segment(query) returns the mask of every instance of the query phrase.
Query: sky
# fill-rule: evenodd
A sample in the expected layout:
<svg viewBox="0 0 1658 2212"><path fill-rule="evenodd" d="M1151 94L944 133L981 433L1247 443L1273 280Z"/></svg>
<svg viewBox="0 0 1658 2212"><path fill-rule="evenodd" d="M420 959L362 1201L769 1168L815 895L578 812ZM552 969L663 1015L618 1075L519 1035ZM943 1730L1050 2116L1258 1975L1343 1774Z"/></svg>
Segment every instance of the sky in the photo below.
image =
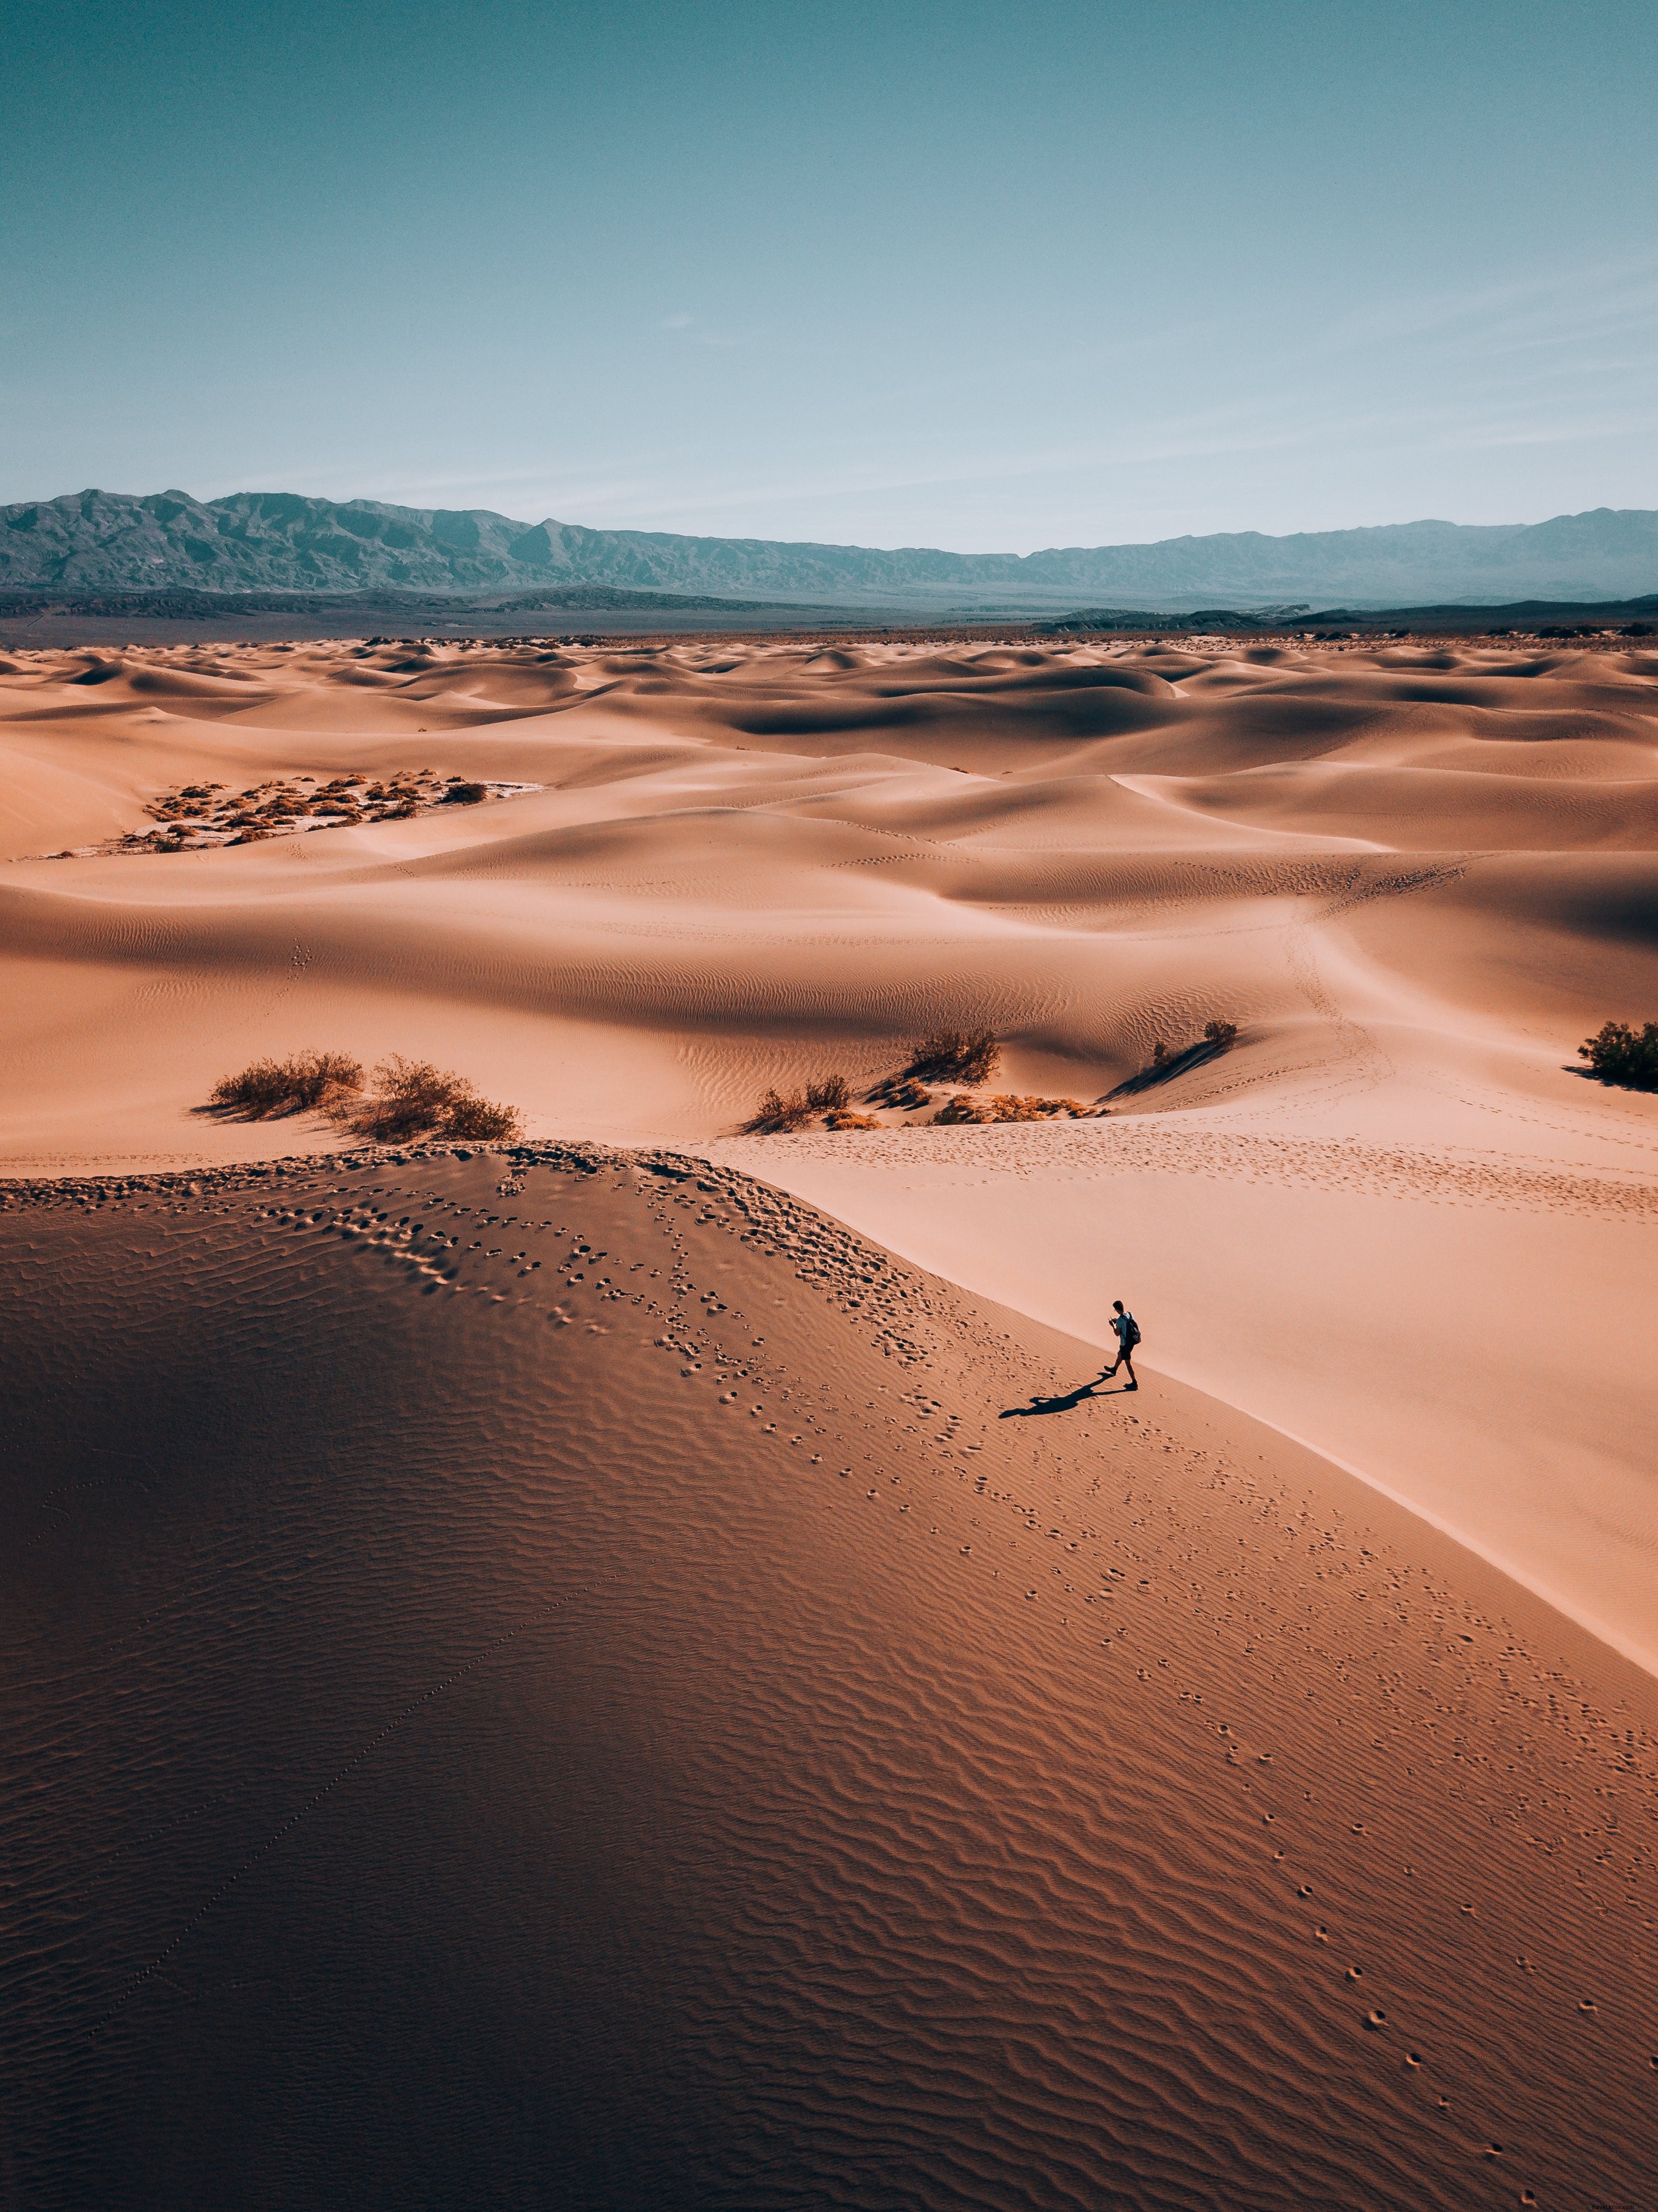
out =
<svg viewBox="0 0 1658 2212"><path fill-rule="evenodd" d="M665 0L628 6L559 0L0 0L0 503L78 491L282 489L635 529L1004 552L1251 528L1275 533L1414 520L1530 521L1599 506L1658 507L1657 11L1648 0Z"/></svg>

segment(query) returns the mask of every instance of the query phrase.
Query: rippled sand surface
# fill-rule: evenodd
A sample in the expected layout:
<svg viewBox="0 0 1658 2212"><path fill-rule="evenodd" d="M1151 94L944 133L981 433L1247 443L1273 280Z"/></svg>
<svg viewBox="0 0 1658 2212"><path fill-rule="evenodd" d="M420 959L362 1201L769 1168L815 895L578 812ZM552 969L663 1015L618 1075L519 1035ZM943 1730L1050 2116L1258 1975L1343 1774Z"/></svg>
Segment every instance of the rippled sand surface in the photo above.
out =
<svg viewBox="0 0 1658 2212"><path fill-rule="evenodd" d="M1586 1081L1575 1047L1606 1018L1658 1019L1658 658L1625 649L1262 647L317 645L14 654L0 661L0 1575L6 1888L0 1892L0 2203L786 2208L1637 2206L1658 2166L1651 1867L1658 1621L1652 1443L1658 1103ZM310 1048L436 1060L525 1110L524 1156L368 1158L320 1119L245 1124L202 1112L213 1082L256 1056ZM1106 1103L1102 1118L953 1127L884 1107L877 1129L738 1135L762 1090L838 1071L865 1091L937 1025L994 1029L1008 1091ZM521 795L165 855L112 850L182 787L325 791L421 773ZM1141 1318L1140 1390L1093 1388L1114 1295ZM1217 1018L1235 1045L1127 1094L1116 1086Z"/></svg>
<svg viewBox="0 0 1658 2212"><path fill-rule="evenodd" d="M0 1218L9 1332L5 1431L29 1439L4 1488L8 2190L16 2203L710 2206L1465 2206L1637 2201L1654 2163L1650 1682L1374 1492L1181 1385L1078 1396L1098 1370L1084 1348L899 1263L804 1204L733 1174L615 1155L523 1164L442 1158L19 1193Z"/></svg>

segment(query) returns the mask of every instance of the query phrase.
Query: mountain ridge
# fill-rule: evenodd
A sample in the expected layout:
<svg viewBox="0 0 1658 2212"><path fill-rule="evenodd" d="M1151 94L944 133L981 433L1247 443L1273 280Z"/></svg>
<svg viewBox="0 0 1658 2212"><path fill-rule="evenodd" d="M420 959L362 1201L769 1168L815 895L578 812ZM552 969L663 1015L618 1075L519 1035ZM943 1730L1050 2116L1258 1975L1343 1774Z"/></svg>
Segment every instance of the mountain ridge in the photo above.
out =
<svg viewBox="0 0 1658 2212"><path fill-rule="evenodd" d="M0 587L27 589L354 592L371 588L466 593L560 585L922 611L1060 612L1108 597L1168 607L1298 600L1351 605L1635 597L1658 588L1658 511L1600 507L1534 524L1463 525L1433 520L1275 537L1255 532L1189 535L1139 544L1046 548L1025 556L600 530L550 518L530 524L485 509L414 508L368 500L332 501L294 493L242 492L207 502L178 490L141 495L93 490L0 507Z"/></svg>

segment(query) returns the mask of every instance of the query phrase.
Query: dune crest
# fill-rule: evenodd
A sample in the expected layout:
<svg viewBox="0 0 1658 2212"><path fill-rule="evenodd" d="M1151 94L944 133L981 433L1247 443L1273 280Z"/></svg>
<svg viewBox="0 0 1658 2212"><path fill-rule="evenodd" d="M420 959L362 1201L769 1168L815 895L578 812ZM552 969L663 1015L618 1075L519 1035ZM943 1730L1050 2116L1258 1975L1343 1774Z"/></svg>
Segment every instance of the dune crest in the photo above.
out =
<svg viewBox="0 0 1658 2212"><path fill-rule="evenodd" d="M32 1445L2 1498L9 1957L29 1961L0 2002L9 2184L21 2203L205 2207L245 2175L263 2203L776 2205L1437 2207L1637 2201L1652 2166L1653 1925L1642 1813L1658 1778L1653 1686L1394 1506L1230 1409L1176 1383L1093 1392L1090 1348L905 1264L784 1191L683 1156L533 1145L506 1156L400 1153L11 1188L0 1205L5 1424Z"/></svg>

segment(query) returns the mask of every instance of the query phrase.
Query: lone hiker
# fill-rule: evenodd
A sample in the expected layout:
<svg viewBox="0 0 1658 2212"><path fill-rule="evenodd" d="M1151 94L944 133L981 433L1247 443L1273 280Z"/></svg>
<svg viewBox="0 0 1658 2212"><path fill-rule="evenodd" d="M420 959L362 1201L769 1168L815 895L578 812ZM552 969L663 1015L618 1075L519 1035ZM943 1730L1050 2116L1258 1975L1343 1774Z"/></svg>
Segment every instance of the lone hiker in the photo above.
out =
<svg viewBox="0 0 1658 2212"><path fill-rule="evenodd" d="M1114 1302L1114 1311L1109 1325L1116 1334L1119 1344L1117 1359L1102 1370L1102 1379L1114 1376L1120 1366L1127 1366L1129 1378L1125 1389L1138 1390L1138 1384L1132 1362L1132 1351L1141 1341L1141 1333L1133 1315L1127 1311L1121 1299Z"/></svg>

